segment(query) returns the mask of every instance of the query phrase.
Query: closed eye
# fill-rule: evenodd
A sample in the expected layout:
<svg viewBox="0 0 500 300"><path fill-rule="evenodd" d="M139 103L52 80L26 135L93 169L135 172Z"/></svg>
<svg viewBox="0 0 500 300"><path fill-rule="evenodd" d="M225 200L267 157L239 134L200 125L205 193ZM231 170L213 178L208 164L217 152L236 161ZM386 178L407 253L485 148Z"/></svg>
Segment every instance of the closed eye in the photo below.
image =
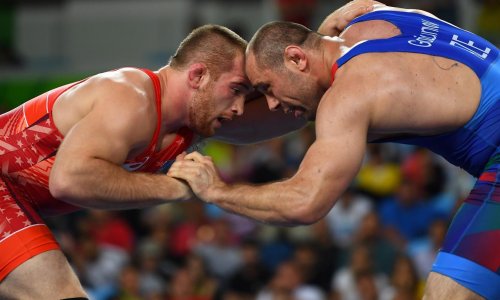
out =
<svg viewBox="0 0 500 300"><path fill-rule="evenodd" d="M251 87L243 84L236 84L231 87L231 89L234 95L239 95L243 94L246 95L250 93L252 89Z"/></svg>
<svg viewBox="0 0 500 300"><path fill-rule="evenodd" d="M270 85L268 84L262 83L258 83L260 84L257 84L255 88L260 92L264 94L268 94L269 92Z"/></svg>
<svg viewBox="0 0 500 300"><path fill-rule="evenodd" d="M234 95L239 95L244 92L238 88L233 87L233 88L230 89L232 90Z"/></svg>

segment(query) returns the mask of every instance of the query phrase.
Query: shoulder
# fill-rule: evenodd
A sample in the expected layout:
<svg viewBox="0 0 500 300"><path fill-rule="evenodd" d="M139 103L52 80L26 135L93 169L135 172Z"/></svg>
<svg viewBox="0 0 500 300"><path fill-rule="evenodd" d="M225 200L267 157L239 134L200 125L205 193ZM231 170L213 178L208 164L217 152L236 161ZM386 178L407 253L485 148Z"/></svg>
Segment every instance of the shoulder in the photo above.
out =
<svg viewBox="0 0 500 300"><path fill-rule="evenodd" d="M339 70L333 84L325 93L320 101L317 111L316 120L316 126L319 131L322 126L328 126L329 130L336 127L344 127L351 122L356 120L357 125L363 123L368 125L371 111L378 93L377 89L372 88L374 84L373 78L364 72L355 68L343 68Z"/></svg>
<svg viewBox="0 0 500 300"><path fill-rule="evenodd" d="M123 69L116 70L98 74L89 78L84 84L88 88L92 89L96 94L106 94L104 95L113 94L115 99L119 96L126 101L129 99L144 99L153 94L154 96L154 87L148 75L140 70L131 68L125 68Z"/></svg>
<svg viewBox="0 0 500 300"><path fill-rule="evenodd" d="M367 53L353 58L344 64L337 72L335 80L332 85L326 93L320 104L323 107L342 107L344 112L368 113L367 118L374 109L380 109L380 105L386 98L398 95L403 95L406 91L408 71L403 64L405 60L399 56L403 54L395 53Z"/></svg>
<svg viewBox="0 0 500 300"><path fill-rule="evenodd" d="M99 74L88 79L81 88L87 91L86 97L91 98L92 106L90 110L93 119L117 134L122 133L133 140L139 140L148 139L156 127L157 112L154 89L153 85L147 74L139 70L130 68L126 68Z"/></svg>
<svg viewBox="0 0 500 300"><path fill-rule="evenodd" d="M117 113L127 114L122 117L146 117L155 113L155 96L153 84L147 74L139 70L130 68L125 68L96 75L90 78L82 85L81 89L85 89L92 98L93 108L100 109L98 108L112 109Z"/></svg>

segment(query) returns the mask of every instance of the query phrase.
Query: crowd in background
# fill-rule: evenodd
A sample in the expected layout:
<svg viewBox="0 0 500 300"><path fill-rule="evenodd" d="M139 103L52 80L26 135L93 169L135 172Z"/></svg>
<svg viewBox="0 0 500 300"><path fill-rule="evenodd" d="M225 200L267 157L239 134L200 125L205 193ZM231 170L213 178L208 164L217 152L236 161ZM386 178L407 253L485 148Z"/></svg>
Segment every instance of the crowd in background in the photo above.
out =
<svg viewBox="0 0 500 300"><path fill-rule="evenodd" d="M472 186L473 178L424 149L410 146L374 143L369 145L365 160L358 176L327 216L314 225L289 228L265 225L221 210L214 206L195 201L167 204L147 209L115 212L87 210L46 220L92 299L176 299L193 300L216 299L234 300L241 299L289 299L304 300L327 299L365 300L372 299L418 299L422 297L424 283L454 213ZM256 184L293 176L305 152L314 139L314 128L311 126L285 137L250 146L234 146L210 141L199 147L204 154L212 156L224 179L229 182L248 181ZM479 1L480 10L476 32L499 44L500 6L496 0ZM457 23L456 1L448 0L384 1L388 5L421 7L453 23ZM308 24L318 1L313 0L277 0L283 19ZM22 65L22 60L9 45L11 37L5 32L0 35L0 64ZM9 109L0 103L0 111Z"/></svg>

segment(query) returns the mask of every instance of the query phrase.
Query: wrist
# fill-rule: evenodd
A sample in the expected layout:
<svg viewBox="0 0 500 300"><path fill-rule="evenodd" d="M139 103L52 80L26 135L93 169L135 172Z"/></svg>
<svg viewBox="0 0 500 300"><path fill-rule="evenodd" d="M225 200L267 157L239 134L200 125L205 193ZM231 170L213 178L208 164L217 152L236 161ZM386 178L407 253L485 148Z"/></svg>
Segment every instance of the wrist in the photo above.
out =
<svg viewBox="0 0 500 300"><path fill-rule="evenodd" d="M223 201L229 190L229 185L223 182L220 182L216 184L213 184L209 190L207 192L206 197L204 197L205 202L212 204L217 204Z"/></svg>

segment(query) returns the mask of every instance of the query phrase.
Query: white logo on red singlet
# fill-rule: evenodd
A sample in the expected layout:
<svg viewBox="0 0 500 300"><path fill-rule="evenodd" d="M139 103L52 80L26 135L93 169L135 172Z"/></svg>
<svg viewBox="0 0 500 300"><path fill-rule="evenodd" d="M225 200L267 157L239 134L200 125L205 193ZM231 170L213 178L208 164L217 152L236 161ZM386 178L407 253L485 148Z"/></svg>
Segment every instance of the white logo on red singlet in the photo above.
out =
<svg viewBox="0 0 500 300"><path fill-rule="evenodd" d="M130 171L135 171L141 168L149 159L149 157L146 157L142 162L138 162L126 163L122 164L122 167L127 170Z"/></svg>

